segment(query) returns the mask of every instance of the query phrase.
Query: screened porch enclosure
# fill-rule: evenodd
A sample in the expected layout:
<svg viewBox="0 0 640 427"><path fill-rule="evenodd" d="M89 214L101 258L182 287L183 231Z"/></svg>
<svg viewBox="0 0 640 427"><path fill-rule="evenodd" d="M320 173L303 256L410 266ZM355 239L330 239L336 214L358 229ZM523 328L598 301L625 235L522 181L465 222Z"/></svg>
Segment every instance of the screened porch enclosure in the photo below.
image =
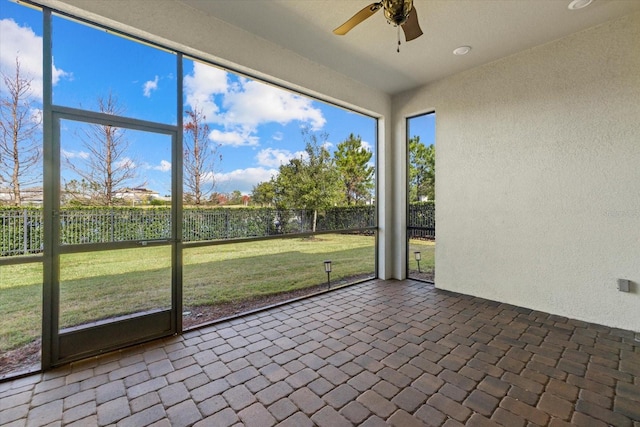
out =
<svg viewBox="0 0 640 427"><path fill-rule="evenodd" d="M0 188L0 377L7 377L54 366L198 327L224 317L258 309L285 300L377 277L376 146L377 119L247 77L204 60L46 7L2 0L0 19L11 24L17 38L34 37L43 49L16 54L11 70L17 76L33 69L19 66L34 59L44 69L28 82L38 91L26 101L41 114L41 124L28 143L16 146L25 154L31 154L35 163L29 180ZM290 118L281 120L252 105L253 114L267 114L261 122L244 126L244 133L232 133L242 124L224 99L242 95L275 100ZM348 150L360 150L365 181L345 195L343 162L354 154ZM271 185L286 165L305 169L306 188L281 179L276 193L258 193L259 184ZM252 180L247 182L230 163L254 158L243 166ZM257 153L262 126L273 136ZM211 112L217 108L230 109L225 118ZM333 263L330 277L326 276L325 261ZM3 42L0 54L14 55ZM333 129L331 144L323 129Z"/></svg>

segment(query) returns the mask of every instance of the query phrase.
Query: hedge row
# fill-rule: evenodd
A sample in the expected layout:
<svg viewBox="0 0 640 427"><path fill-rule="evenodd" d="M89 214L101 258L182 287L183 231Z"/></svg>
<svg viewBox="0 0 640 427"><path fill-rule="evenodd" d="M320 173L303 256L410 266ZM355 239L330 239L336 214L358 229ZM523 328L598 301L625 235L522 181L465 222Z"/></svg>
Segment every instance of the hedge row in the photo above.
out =
<svg viewBox="0 0 640 427"><path fill-rule="evenodd" d="M99 243L144 240L171 239L171 209L166 207L143 208L139 207L75 207L62 209L59 214L61 243L66 244ZM307 210L285 210L270 208L184 208L183 213L183 242L231 239L312 232L314 212ZM42 252L43 241L42 212L40 208L27 208L5 207L0 209L0 255L7 256ZM316 231L359 229L375 226L375 210L373 206L337 207L317 212Z"/></svg>
<svg viewBox="0 0 640 427"><path fill-rule="evenodd" d="M166 207L75 207L62 209L59 215L61 243L66 244L99 243L163 239L171 239L171 209ZM310 210L287 210L271 208L184 208L183 213L183 242L247 238L312 232L314 212ZM1 207L0 212L0 256L7 256L38 253L42 251L43 243L42 210L38 208ZM315 231L351 230L362 229L375 226L375 206L357 206L353 207L336 207L317 212ZM434 203L419 203L410 205L408 226L423 228L413 233L422 237L434 236L435 231Z"/></svg>

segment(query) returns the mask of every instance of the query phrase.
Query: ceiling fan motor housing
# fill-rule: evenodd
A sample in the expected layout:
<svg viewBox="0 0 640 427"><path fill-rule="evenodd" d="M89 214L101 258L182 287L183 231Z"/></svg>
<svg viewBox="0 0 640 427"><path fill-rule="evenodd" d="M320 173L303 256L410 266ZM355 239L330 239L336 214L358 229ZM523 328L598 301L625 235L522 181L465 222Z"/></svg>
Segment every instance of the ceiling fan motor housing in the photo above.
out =
<svg viewBox="0 0 640 427"><path fill-rule="evenodd" d="M394 25L399 26L403 24L407 21L409 15L412 9L413 0L382 0L383 8L385 17L389 23Z"/></svg>

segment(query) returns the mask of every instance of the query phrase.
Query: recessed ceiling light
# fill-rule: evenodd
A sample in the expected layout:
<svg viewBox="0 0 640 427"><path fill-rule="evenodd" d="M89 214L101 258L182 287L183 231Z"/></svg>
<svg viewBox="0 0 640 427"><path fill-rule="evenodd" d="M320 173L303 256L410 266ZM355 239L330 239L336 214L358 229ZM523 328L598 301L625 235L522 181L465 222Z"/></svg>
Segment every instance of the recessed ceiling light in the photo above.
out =
<svg viewBox="0 0 640 427"><path fill-rule="evenodd" d="M573 0L569 3L568 8L570 10L578 10L586 7L590 5L593 1L594 0Z"/></svg>
<svg viewBox="0 0 640 427"><path fill-rule="evenodd" d="M469 46L461 46L453 50L453 54L456 55L464 55L468 54L471 50L471 47Z"/></svg>

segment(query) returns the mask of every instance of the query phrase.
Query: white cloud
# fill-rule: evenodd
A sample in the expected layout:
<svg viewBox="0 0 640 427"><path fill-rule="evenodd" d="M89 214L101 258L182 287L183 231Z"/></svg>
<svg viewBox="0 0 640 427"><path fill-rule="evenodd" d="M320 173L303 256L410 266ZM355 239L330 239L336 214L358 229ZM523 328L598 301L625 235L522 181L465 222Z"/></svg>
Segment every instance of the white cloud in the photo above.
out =
<svg viewBox="0 0 640 427"><path fill-rule="evenodd" d="M67 159L72 159L77 158L84 159L88 159L90 155L86 152L82 151L69 151L62 149L61 150L61 155Z"/></svg>
<svg viewBox="0 0 640 427"><path fill-rule="evenodd" d="M55 65L53 58L52 59L52 83L54 86L58 83L60 79L64 78L69 80L73 80L73 74L69 72L67 72L61 69L56 68Z"/></svg>
<svg viewBox="0 0 640 427"><path fill-rule="evenodd" d="M256 159L259 165L269 167L278 167L283 164L287 164L290 159L302 157L307 159L308 155L305 151L300 151L293 153L289 150L279 149L267 148L262 150L256 155Z"/></svg>
<svg viewBox="0 0 640 427"><path fill-rule="evenodd" d="M158 170L162 172L166 172L171 171L171 162L165 160L161 160L160 165L154 166L153 169Z"/></svg>
<svg viewBox="0 0 640 427"><path fill-rule="evenodd" d="M227 92L228 88L227 73L223 70L207 65L198 62L194 62L194 66L193 73L184 77L184 88L186 99L186 103L191 109L200 108L206 117L208 122L216 122L217 119L218 107L215 102L214 96L218 94L223 94Z"/></svg>
<svg viewBox="0 0 640 427"><path fill-rule="evenodd" d="M329 151L330 151L334 144L328 141L327 141L322 144L322 147Z"/></svg>
<svg viewBox="0 0 640 427"><path fill-rule="evenodd" d="M225 132L215 129L208 134L210 140L224 146L232 146L236 147L243 146L255 146L259 145L259 137L251 134L245 131L231 131Z"/></svg>
<svg viewBox="0 0 640 427"><path fill-rule="evenodd" d="M144 96L149 98L151 96L151 92L157 90L159 81L159 77L160 76L156 75L154 80L146 81L143 86L143 92Z"/></svg>
<svg viewBox="0 0 640 427"><path fill-rule="evenodd" d="M218 68L194 61L194 71L183 79L187 107L200 109L206 118L206 122L223 126L224 130L213 131L209 138L223 145L234 146L254 146L259 144L259 139L256 134L260 125L271 123L277 123L284 125L297 121L312 130L320 130L326 122L321 110L315 107L312 100L264 83L240 77L230 81L227 72ZM273 139L279 142L283 137L282 132L274 132Z"/></svg>
<svg viewBox="0 0 640 427"><path fill-rule="evenodd" d="M114 165L118 168L123 168L132 169L137 167L137 165L132 159L128 157L125 157L120 160L116 162L114 162Z"/></svg>
<svg viewBox="0 0 640 427"><path fill-rule="evenodd" d="M312 100L272 86L256 81L246 81L226 94L223 105L226 110L223 116L226 124L236 125L253 130L262 123L275 122L285 125L295 120L309 124L312 130L320 130L326 122L321 111L313 106Z"/></svg>
<svg viewBox="0 0 640 427"><path fill-rule="evenodd" d="M16 58L19 58L21 77L31 79L31 85L32 95L39 100L42 100L43 91L42 56L42 37L36 35L31 28L21 26L11 19L2 19L0 22L0 33L2 36L2 49L0 49L0 68L5 74L10 76L15 75L16 63ZM55 86L61 78L72 78L72 74L57 68L53 64L52 77L52 81ZM6 90L4 83L0 79L0 90Z"/></svg>
<svg viewBox="0 0 640 427"><path fill-rule="evenodd" d="M361 147L365 149L366 151L373 152L372 146L373 145L363 140L361 142Z"/></svg>
<svg viewBox="0 0 640 427"><path fill-rule="evenodd" d="M29 112L30 114L30 122L42 125L43 110L39 108L30 108Z"/></svg>
<svg viewBox="0 0 640 427"><path fill-rule="evenodd" d="M238 190L245 194L251 193L254 186L261 182L269 181L274 176L278 175L278 170L259 167L255 168L238 169L228 173L220 173L215 175L215 178L217 186L217 191L224 192L230 192L236 190Z"/></svg>

